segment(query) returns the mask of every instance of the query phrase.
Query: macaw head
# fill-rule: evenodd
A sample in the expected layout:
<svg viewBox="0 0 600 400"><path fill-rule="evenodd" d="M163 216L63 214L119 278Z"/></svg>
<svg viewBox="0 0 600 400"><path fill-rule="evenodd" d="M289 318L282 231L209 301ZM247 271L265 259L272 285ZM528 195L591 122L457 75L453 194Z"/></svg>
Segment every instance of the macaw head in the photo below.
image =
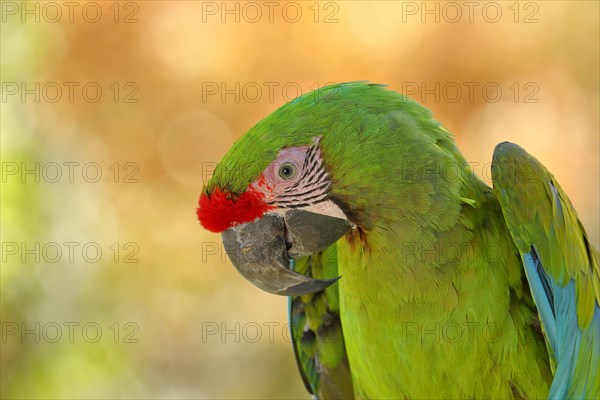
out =
<svg viewBox="0 0 600 400"><path fill-rule="evenodd" d="M291 260L318 252L328 247L345 235L358 235L371 229L385 211L396 212L382 195L387 189L389 172L385 165L392 166L399 155L390 150L396 145L389 142L389 135L379 134L390 129L409 136L424 109L404 97L381 86L357 82L329 86L302 96L283 106L257 124L238 140L220 162L200 195L197 216L202 226L209 231L221 233L227 254L236 268L244 277L263 290L279 295L301 295L322 290L337 280L317 280L293 272L290 268Z"/></svg>

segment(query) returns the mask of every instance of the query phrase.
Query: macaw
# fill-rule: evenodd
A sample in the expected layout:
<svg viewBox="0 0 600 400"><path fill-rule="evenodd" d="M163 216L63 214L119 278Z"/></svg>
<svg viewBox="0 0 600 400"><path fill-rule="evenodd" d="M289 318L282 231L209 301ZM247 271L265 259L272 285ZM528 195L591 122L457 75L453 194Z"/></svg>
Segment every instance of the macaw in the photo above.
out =
<svg viewBox="0 0 600 400"><path fill-rule="evenodd" d="M600 398L600 276L597 252L590 243L572 205L554 177L541 163L516 144L501 142L494 150L492 165L492 189L476 176L456 146L451 134L422 105L377 83L353 82L327 86L292 100L255 125L232 146L202 190L196 214L204 229L221 233L226 251L235 268L254 285L268 292L289 297L289 311L294 350L307 390L318 398Z"/></svg>

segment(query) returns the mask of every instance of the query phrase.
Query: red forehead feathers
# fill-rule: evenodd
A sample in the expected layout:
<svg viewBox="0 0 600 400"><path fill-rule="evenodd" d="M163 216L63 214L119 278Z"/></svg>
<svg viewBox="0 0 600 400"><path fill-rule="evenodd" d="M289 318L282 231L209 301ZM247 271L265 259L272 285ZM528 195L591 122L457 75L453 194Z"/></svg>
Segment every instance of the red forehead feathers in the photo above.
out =
<svg viewBox="0 0 600 400"><path fill-rule="evenodd" d="M197 211L197 217L203 227L208 230L214 232L221 232L235 225L252 221L260 217L266 212L275 207L266 203L263 198L263 194L250 186L246 191L239 196L235 196L218 188L217 188L209 195L204 193L200 196Z"/></svg>

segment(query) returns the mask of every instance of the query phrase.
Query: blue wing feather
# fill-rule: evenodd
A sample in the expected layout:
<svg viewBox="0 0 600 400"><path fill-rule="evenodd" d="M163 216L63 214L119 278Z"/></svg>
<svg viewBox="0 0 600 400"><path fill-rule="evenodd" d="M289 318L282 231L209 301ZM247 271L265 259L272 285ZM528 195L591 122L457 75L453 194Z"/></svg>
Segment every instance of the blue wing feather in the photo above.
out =
<svg viewBox="0 0 600 400"><path fill-rule="evenodd" d="M504 217L514 242L519 250L532 295L535 302L547 341L548 350L555 364L554 377L549 394L549 399L596 399L600 398L600 276L597 253L588 243L585 232L566 196L554 178L541 163L518 146L510 143L502 143L495 148L492 174L495 192L503 211Z"/></svg>

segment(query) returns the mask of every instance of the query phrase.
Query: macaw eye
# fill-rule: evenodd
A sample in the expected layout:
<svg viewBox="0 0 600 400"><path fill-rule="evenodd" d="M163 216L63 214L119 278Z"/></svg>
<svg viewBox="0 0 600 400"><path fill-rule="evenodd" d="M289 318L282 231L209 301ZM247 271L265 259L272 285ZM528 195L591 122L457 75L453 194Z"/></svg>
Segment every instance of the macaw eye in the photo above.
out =
<svg viewBox="0 0 600 400"><path fill-rule="evenodd" d="M287 163L282 164L279 168L278 174L282 179L289 180L295 177L297 170L297 169L294 163L290 162L285 162Z"/></svg>

